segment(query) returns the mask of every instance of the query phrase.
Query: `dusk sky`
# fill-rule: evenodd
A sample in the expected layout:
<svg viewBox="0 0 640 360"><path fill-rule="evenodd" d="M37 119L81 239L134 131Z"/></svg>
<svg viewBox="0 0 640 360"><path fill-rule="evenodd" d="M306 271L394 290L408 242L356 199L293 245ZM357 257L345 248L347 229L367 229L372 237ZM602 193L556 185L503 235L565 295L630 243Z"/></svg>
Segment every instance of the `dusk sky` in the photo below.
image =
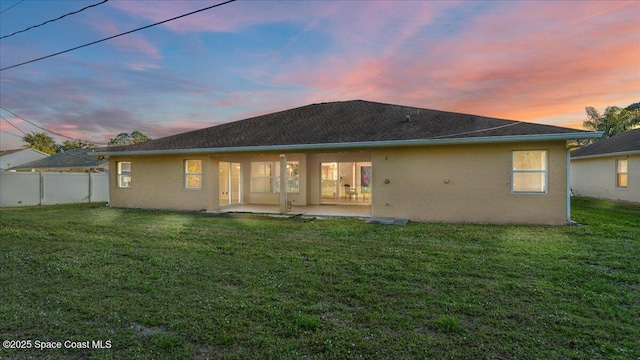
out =
<svg viewBox="0 0 640 360"><path fill-rule="evenodd" d="M584 108L591 105L602 111L609 105L625 107L640 100L640 1L296 1L240 0L200 13L43 60L0 71L0 106L43 128L72 138L85 139L101 145L119 133L137 130L156 138L314 103L357 99L579 128L586 117ZM8 67L217 4L223 1L124 1L113 0L62 19L0 40L0 68ZM29 0L0 0L0 36L4 36L102 1ZM22 148L22 132L43 131L2 109L0 115L21 130L0 119L0 149ZM51 134L58 143L67 138Z"/></svg>

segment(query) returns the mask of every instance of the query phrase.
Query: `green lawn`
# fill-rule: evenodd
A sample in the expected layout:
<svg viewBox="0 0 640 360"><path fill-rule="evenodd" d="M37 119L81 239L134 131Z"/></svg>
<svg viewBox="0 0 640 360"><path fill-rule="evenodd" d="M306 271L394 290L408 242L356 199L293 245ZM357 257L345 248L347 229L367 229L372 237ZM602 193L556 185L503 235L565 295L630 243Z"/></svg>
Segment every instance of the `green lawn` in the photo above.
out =
<svg viewBox="0 0 640 360"><path fill-rule="evenodd" d="M0 358L193 359L301 358L428 359L639 359L640 348L640 206L575 197L572 217L581 226L506 226L411 223L407 226L371 225L355 219L316 219L311 221L215 216L179 212L111 209L99 204L0 209L0 340L31 340L30 349L0 349ZM102 340L105 349L64 349L66 340L77 342ZM61 342L63 349L34 349L53 342Z"/></svg>

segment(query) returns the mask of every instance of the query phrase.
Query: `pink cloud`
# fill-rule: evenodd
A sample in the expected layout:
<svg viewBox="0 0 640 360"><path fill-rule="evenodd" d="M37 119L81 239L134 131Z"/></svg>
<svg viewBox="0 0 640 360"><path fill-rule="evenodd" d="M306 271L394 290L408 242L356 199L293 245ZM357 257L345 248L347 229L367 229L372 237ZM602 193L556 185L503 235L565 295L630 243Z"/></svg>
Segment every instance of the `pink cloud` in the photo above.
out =
<svg viewBox="0 0 640 360"><path fill-rule="evenodd" d="M309 6L296 2L246 2L238 1L172 21L161 25L179 33L196 32L231 32L254 25L282 21L295 21L300 12L290 10ZM161 6L148 6L147 2L129 1L110 1L111 6L132 15L154 22L162 21L214 5L223 1L212 2L206 1L179 1L163 2ZM261 6L261 11L256 11L257 6Z"/></svg>
<svg viewBox="0 0 640 360"><path fill-rule="evenodd" d="M163 58L158 48L139 33L128 34L128 35L115 38L111 40L117 47L124 51L132 53L141 53L155 60L158 60ZM93 24L104 36L111 36L124 32L115 22L108 20L110 21L101 20L101 21Z"/></svg>
<svg viewBox="0 0 640 360"><path fill-rule="evenodd" d="M135 63L128 63L127 65L130 69L140 71L151 69L157 69L161 67L157 64L145 62L137 62Z"/></svg>
<svg viewBox="0 0 640 360"><path fill-rule="evenodd" d="M441 79L448 78L450 85L459 89L465 87L484 92L485 96L462 97L449 102L454 107L480 109L495 116L509 116L529 120L588 106L595 101L611 101L608 95L634 93L639 96L640 82L640 48L629 45L640 41L640 3L618 6L615 15L610 10L595 23L583 21L575 22L570 14L575 10L580 18L590 18L577 3L550 3L543 11L535 8L534 3L518 3L521 7L510 17L505 14L497 14L481 19L474 27L474 31L465 34L459 43L469 51L469 56L455 56L447 70L440 74ZM515 36L501 27L516 26L516 22L522 28L531 28L528 32ZM497 39L488 44L483 39L488 34ZM456 51L450 46L443 46L443 52ZM590 6L595 13L602 14L601 8ZM498 21L504 17L511 19L503 22Z"/></svg>
<svg viewBox="0 0 640 360"><path fill-rule="evenodd" d="M408 47L391 45L378 54L350 51L327 55L312 63L302 58L293 61L292 71L281 72L273 78L280 83L304 85L325 96L343 98L347 96L491 116L532 121L566 114L565 124L572 126L581 125L585 106L627 105L640 99L640 48L634 45L640 42L640 2L608 3L552 2L507 2L499 11L475 18L455 36L445 41L416 35L425 23L408 21L405 27L398 27L396 36L384 39L387 43L412 44L409 54L392 51ZM343 48L363 35L360 30L348 40L341 38ZM352 21L355 28L363 20L357 18Z"/></svg>

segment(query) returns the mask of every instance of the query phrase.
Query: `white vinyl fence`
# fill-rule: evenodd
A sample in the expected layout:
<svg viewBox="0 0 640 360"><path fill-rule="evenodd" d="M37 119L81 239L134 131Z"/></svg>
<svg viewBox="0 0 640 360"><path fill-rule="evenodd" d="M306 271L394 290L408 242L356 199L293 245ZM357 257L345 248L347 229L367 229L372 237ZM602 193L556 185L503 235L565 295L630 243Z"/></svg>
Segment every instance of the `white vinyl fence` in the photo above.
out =
<svg viewBox="0 0 640 360"><path fill-rule="evenodd" d="M109 197L108 188L108 173L73 173L33 172L25 173L1 172L0 177L0 206L28 206L96 202L107 202Z"/></svg>

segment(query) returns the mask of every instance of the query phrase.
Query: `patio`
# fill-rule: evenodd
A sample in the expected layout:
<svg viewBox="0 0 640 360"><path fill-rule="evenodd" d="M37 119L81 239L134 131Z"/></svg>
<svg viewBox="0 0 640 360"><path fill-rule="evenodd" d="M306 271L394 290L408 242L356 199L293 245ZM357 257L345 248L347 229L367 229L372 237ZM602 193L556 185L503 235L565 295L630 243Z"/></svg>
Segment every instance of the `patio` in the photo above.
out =
<svg viewBox="0 0 640 360"><path fill-rule="evenodd" d="M367 205L311 205L309 206L293 206L287 213L287 215L294 216L299 215L310 216L343 217L360 217L367 218L371 216L371 206ZM243 213L266 214L280 214L279 205L266 205L244 204L224 206L217 210L210 213Z"/></svg>

